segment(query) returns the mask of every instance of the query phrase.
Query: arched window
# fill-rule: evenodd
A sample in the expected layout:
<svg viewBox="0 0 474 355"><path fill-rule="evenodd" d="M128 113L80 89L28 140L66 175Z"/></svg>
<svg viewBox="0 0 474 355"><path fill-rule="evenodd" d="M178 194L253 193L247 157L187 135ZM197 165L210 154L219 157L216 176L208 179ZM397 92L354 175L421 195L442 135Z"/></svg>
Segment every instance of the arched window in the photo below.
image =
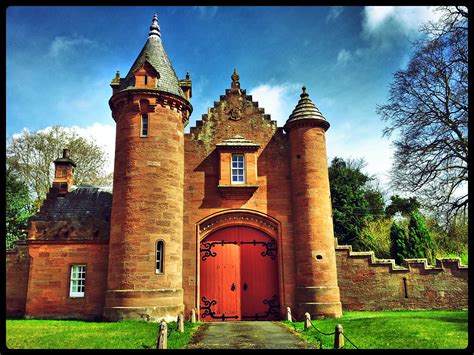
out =
<svg viewBox="0 0 474 355"><path fill-rule="evenodd" d="M142 115L141 124L141 137L147 137L148 135L148 115L147 113L143 113Z"/></svg>
<svg viewBox="0 0 474 355"><path fill-rule="evenodd" d="M164 242L160 240L161 241L157 241L156 246L156 273L158 274L162 274L164 269Z"/></svg>

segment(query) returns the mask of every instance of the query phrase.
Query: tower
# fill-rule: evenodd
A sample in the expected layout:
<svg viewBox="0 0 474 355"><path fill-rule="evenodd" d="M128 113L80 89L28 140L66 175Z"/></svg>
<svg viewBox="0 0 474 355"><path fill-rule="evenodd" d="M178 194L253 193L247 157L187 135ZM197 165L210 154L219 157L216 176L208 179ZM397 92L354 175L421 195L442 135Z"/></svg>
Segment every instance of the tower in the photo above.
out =
<svg viewBox="0 0 474 355"><path fill-rule="evenodd" d="M342 313L337 276L330 194L328 170L326 152L325 131L329 128L329 124L310 99L304 86L301 98L284 126L285 131L289 133L290 157L292 184L293 222L295 239L296 277L296 296L297 312L301 317L306 311L314 317L326 316L331 317L339 317Z"/></svg>
<svg viewBox="0 0 474 355"><path fill-rule="evenodd" d="M108 272L107 291L103 317L108 320L137 319L157 321L163 318L171 320L184 309L182 281L184 152L184 128L192 111L189 100L191 96L191 81L188 74L185 80L178 80L163 45L156 14L152 22L146 43L125 78L121 78L118 71L111 84L113 93L109 103L116 126L116 138Z"/></svg>

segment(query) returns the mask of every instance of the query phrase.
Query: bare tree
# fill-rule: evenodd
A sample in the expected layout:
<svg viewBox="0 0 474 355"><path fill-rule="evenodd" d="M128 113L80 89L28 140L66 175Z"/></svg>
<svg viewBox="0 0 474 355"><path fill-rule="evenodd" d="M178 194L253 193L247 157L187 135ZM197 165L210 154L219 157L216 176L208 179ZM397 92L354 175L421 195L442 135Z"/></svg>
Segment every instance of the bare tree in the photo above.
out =
<svg viewBox="0 0 474 355"><path fill-rule="evenodd" d="M446 213L447 217L466 211L468 207L468 194L467 190L468 174L468 60L467 7L445 7L437 9L442 13L439 21L430 23L421 29L427 36L415 44L415 49L407 68L396 72L389 93L388 103L377 106L377 113L388 123L383 135L389 136L396 131L394 164L391 171L392 183L395 188L412 194L416 193L424 205L436 211Z"/></svg>
<svg viewBox="0 0 474 355"><path fill-rule="evenodd" d="M111 185L111 174L106 175L103 168L107 159L107 154L91 139L86 139L80 136L73 130L59 126L55 126L48 130L33 132L25 130L19 135L12 136L8 141L6 151L6 160L8 167L14 171L20 180L26 184L35 200L35 208L39 207L44 199L51 185L54 174L54 166L53 161L62 156L63 148L69 148L71 158L77 165L74 172L75 185Z"/></svg>

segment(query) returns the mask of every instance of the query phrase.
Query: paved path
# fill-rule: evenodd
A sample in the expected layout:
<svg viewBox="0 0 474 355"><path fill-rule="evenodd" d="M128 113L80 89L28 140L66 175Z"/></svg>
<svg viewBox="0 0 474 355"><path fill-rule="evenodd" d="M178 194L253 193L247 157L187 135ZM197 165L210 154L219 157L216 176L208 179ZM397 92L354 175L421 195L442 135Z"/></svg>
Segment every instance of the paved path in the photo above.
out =
<svg viewBox="0 0 474 355"><path fill-rule="evenodd" d="M202 325L194 335L187 349L312 349L314 347L295 334L283 324L277 322L263 321L241 321L237 322L209 322Z"/></svg>

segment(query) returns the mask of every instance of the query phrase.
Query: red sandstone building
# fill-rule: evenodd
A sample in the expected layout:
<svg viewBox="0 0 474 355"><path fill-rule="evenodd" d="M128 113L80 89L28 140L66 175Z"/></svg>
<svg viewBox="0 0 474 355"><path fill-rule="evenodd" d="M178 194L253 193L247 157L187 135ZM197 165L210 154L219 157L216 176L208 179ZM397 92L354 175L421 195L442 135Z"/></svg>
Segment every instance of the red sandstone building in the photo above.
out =
<svg viewBox="0 0 474 355"><path fill-rule="evenodd" d="M434 266L427 265L425 260L407 260L404 267L395 265L394 260L377 260L371 252L352 252L350 246L339 246L334 240L325 137L329 124L313 103L304 89L284 127L279 127L240 86L239 75L234 71L229 89L188 133L183 133L192 111L192 84L188 74L184 80L178 79L163 46L159 26L155 15L146 43L126 76L116 75L111 84L113 92L109 102L116 125L116 144L113 189L74 186L73 170L75 166L67 151L55 161L56 172L52 187L40 211L30 222L28 240L7 253L7 314L33 318L132 319L156 320L176 318L177 314L197 309L202 321L253 320L280 319L289 305L300 320L305 311L316 317L340 317L343 309L370 310L416 308L458 309L467 307L467 269L456 260L441 260Z"/></svg>

